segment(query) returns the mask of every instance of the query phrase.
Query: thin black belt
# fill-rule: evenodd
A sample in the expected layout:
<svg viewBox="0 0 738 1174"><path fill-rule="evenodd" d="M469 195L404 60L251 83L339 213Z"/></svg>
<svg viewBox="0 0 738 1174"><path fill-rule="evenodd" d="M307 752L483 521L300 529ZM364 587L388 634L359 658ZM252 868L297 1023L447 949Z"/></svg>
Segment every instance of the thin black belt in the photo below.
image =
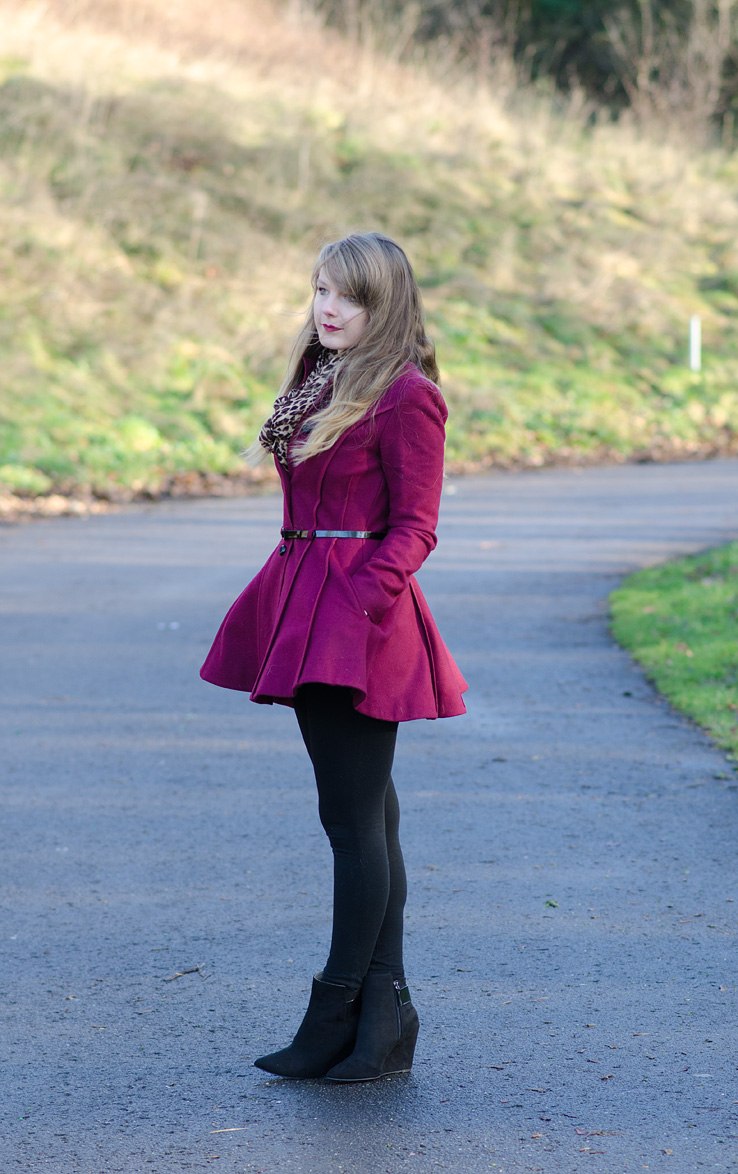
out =
<svg viewBox="0 0 738 1174"><path fill-rule="evenodd" d="M281 529L281 535L283 539L343 538L372 539L380 540L386 537L386 532L351 530L322 530L318 529L308 530L295 530Z"/></svg>

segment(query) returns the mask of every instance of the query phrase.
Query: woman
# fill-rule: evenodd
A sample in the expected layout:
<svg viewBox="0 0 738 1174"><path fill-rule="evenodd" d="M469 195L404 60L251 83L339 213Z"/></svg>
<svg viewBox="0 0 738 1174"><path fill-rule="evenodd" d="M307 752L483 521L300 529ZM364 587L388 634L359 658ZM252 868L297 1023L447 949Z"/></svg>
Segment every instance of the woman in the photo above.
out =
<svg viewBox="0 0 738 1174"><path fill-rule="evenodd" d="M282 542L227 614L200 675L222 687L249 691L253 701L293 706L317 781L320 818L334 853L333 933L328 961L314 980L308 1010L291 1045L257 1060L255 1065L275 1075L345 1081L369 1080L410 1068L419 1024L404 977L402 941L406 878L398 835L399 809L391 772L398 721L463 714L464 681L440 637L414 575L433 547L443 472L445 405L436 385L438 378L433 346L426 336L419 289L404 251L388 237L368 232L324 246L313 272L313 300L272 413L246 455L253 464L273 453L285 492Z"/></svg>

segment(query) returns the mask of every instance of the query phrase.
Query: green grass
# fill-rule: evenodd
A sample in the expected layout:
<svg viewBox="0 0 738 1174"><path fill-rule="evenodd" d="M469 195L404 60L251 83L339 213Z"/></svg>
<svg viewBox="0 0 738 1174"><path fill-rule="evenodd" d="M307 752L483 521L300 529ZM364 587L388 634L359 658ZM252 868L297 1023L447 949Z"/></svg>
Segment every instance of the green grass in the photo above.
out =
<svg viewBox="0 0 738 1174"><path fill-rule="evenodd" d="M397 237L408 249L423 287L450 408L448 459L454 470L694 457L738 451L738 160L734 155L635 131L492 76L486 86L425 64L404 67L256 4L181 0L173 26L153 0L88 5L50 0L42 12L18 0L0 0L6 55L0 66L0 485L20 493L84 493L117 500L240 476L240 456L274 398L287 349L306 304L306 279L320 243L350 230L377 227ZM687 324L694 312L703 318L705 370L694 376L686 367Z"/></svg>
<svg viewBox="0 0 738 1174"><path fill-rule="evenodd" d="M721 747L729 751L732 758L738 760L738 541L723 547L633 574L611 597L612 630L616 638L644 668L648 677L675 707L704 727Z"/></svg>

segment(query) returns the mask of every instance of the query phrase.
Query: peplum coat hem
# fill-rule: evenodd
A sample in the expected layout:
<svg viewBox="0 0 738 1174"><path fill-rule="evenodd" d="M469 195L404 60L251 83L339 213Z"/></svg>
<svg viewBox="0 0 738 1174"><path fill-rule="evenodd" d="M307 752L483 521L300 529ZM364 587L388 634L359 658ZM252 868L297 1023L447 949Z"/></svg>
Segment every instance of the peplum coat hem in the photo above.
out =
<svg viewBox="0 0 738 1174"><path fill-rule="evenodd" d="M468 687L442 639L414 574L436 544L436 528L443 473L444 426L448 411L438 389L410 363L379 401L377 409L344 433L332 448L286 470L278 465L284 493L284 529L387 531L384 539L322 538L282 541L228 611L201 670L202 679L222 687L249 692L254 702L293 705L295 694L303 684L320 682L352 689L357 711L389 722L455 716L466 712L461 694Z"/></svg>

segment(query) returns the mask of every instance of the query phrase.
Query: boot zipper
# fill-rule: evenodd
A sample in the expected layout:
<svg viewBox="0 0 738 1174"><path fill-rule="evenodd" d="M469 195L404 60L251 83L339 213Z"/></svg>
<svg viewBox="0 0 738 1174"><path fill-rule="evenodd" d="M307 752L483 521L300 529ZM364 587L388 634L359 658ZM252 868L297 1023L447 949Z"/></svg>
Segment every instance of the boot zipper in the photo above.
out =
<svg viewBox="0 0 738 1174"><path fill-rule="evenodd" d="M396 992L396 999L395 1003L398 1031L398 1040L402 1038L403 1031L402 1016L402 1006L411 1001L409 990L407 986L401 987L397 980L393 980L393 984Z"/></svg>

